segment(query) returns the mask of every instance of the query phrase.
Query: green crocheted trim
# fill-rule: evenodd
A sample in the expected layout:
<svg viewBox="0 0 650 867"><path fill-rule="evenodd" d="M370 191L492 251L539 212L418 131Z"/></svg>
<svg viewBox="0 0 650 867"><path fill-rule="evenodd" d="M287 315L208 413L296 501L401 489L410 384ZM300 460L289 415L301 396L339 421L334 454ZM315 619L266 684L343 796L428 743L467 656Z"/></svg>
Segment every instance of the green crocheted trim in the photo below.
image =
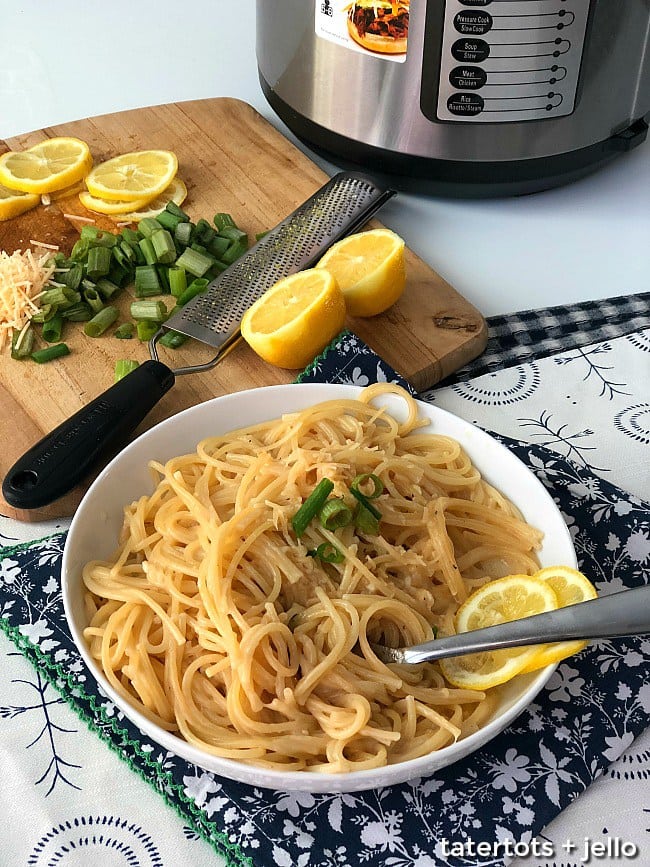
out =
<svg viewBox="0 0 650 867"><path fill-rule="evenodd" d="M304 378L309 375L316 366L322 361L323 361L330 352L336 349L341 340L352 333L348 330L344 330L331 341L323 350L305 369L296 379L295 382L299 383L303 382Z"/></svg>
<svg viewBox="0 0 650 867"><path fill-rule="evenodd" d="M243 854L240 848L228 840L227 836L213 823L209 821L194 803L184 793L182 787L175 783L170 773L164 770L142 750L139 743L130 738L127 731L121 728L115 719L108 717L104 708L98 705L94 696L85 693L79 681L75 679L34 645L4 618L0 618L0 627L4 633L60 694L80 719L96 734L142 779L156 791L185 823L189 819L171 797L171 793L183 803L193 821L194 828L214 849L221 856L225 857L228 867L254 867L252 860ZM97 718L119 738L119 744L115 742L96 723L95 718L75 703L71 695L62 689L62 683L72 692L81 695L88 702ZM151 771L153 776L147 776L123 750L125 746L131 748ZM34 543L25 543L9 549L1 549L2 557L24 550Z"/></svg>
<svg viewBox="0 0 650 867"><path fill-rule="evenodd" d="M47 536L46 536L24 542L8 547L0 547L0 558L24 551L43 542L51 540L57 536L64 535L69 531L65 530L60 530Z"/></svg>

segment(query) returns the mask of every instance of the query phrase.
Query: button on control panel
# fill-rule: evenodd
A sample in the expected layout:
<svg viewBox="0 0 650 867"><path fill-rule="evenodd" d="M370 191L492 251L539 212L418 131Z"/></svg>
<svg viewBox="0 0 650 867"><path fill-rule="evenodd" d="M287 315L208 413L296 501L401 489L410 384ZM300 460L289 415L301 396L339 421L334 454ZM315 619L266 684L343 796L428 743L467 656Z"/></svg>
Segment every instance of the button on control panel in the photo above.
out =
<svg viewBox="0 0 650 867"><path fill-rule="evenodd" d="M568 116L574 108L589 9L591 0L446 0L445 6L438 100L436 116L441 120L500 123Z"/></svg>

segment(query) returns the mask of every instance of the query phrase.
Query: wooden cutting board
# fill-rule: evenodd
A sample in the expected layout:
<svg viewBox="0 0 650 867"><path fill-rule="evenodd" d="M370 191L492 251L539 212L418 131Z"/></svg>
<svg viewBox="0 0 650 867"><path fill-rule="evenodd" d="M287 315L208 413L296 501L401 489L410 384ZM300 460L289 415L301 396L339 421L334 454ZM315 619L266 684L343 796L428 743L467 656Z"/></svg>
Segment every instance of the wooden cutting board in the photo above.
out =
<svg viewBox="0 0 650 867"><path fill-rule="evenodd" d="M189 189L184 207L194 221L221 211L230 212L240 227L253 235L273 227L313 194L328 177L248 104L227 97L121 112L39 130L0 142L0 151L25 149L51 136L74 135L89 143L95 162L137 149L172 149L179 157L179 174ZM486 326L481 314L413 252L407 251L407 289L398 303L384 314L368 319L349 319L348 326L420 391L431 386L481 353L486 343ZM0 360L0 478L32 444L112 384L115 359L127 356L143 361L149 357L146 346L137 342L86 338L81 327L73 326L64 335L72 355L47 365L13 361L6 353ZM212 371L181 377L143 424L140 431L181 410L224 393L295 380L299 371L280 370L264 363L242 342ZM63 214L89 215L75 195L35 209L0 226L0 250L26 249L31 239L56 245L68 253L82 225ZM71 516L90 480L52 505L38 510L17 512L0 498L0 512L25 521ZM174 366L199 363L213 356L212 349L193 341L161 358ZM97 226L116 229L109 218L96 216ZM120 302L127 311L131 298L129 293Z"/></svg>

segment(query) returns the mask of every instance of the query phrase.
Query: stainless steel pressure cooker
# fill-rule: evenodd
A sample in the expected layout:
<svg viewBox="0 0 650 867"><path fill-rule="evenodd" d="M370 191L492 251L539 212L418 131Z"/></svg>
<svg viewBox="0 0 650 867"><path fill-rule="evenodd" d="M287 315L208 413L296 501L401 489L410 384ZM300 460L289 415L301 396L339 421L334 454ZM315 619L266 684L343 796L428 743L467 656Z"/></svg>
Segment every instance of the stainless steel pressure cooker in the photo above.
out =
<svg viewBox="0 0 650 867"><path fill-rule="evenodd" d="M319 0L257 0L257 62L262 89L275 112L299 139L335 164L360 168L385 176L398 188L431 194L480 197L531 193L574 181L645 141L650 110L650 0Z"/></svg>

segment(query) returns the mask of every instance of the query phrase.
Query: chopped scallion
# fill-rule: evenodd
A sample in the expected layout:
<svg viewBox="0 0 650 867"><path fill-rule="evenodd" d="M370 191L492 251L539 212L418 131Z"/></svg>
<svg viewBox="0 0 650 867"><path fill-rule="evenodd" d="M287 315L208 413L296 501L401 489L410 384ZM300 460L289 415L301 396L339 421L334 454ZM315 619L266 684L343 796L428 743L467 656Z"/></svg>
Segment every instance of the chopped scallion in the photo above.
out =
<svg viewBox="0 0 650 867"><path fill-rule="evenodd" d="M137 331L138 339L143 342L148 342L157 332L160 327L158 323L145 320L137 321Z"/></svg>
<svg viewBox="0 0 650 867"><path fill-rule="evenodd" d="M45 363L64 356L70 353L69 347L64 343L59 343L34 352L31 355L32 360L38 363Z"/></svg>
<svg viewBox="0 0 650 867"><path fill-rule="evenodd" d="M380 478L376 475L372 473L364 473L356 476L350 486L351 489L356 490L363 494L367 499L371 500L377 498L383 493L384 485ZM372 492L366 490L368 483L372 483Z"/></svg>
<svg viewBox="0 0 650 867"><path fill-rule="evenodd" d="M135 275L135 293L136 297L141 298L161 294L161 289L158 274L154 265L136 266Z"/></svg>
<svg viewBox="0 0 650 867"><path fill-rule="evenodd" d="M177 298L183 294L187 288L187 281L185 269L175 266L170 268L168 274L170 286L170 291L173 296Z"/></svg>
<svg viewBox="0 0 650 867"><path fill-rule="evenodd" d="M215 260L212 256L208 256L189 247L187 247L176 261L176 266L182 268L191 274L196 277L203 277Z"/></svg>
<svg viewBox="0 0 650 867"><path fill-rule="evenodd" d="M351 523L353 519L352 511L342 498L333 498L326 501L319 513L319 520L324 528L331 531L344 527Z"/></svg>
<svg viewBox="0 0 650 867"><path fill-rule="evenodd" d="M176 257L176 249L171 235L166 229L160 228L159 230L152 233L149 239L153 246L157 262L164 264L169 264L175 261Z"/></svg>
<svg viewBox="0 0 650 867"><path fill-rule="evenodd" d="M129 339L133 338L134 334L135 328L134 324L130 322L125 322L118 326L113 335L118 339Z"/></svg>
<svg viewBox="0 0 650 867"><path fill-rule="evenodd" d="M84 333L89 337L95 338L100 336L115 322L118 317L118 309L113 306L106 306L94 315L92 319L87 322L84 327Z"/></svg>
<svg viewBox="0 0 650 867"><path fill-rule="evenodd" d="M319 513L333 489L335 484L329 479L323 478L318 484L293 517L291 523L296 536L300 538L313 518Z"/></svg>
<svg viewBox="0 0 650 867"><path fill-rule="evenodd" d="M115 364L114 377L114 382L118 382L130 373L140 366L138 361L130 359L118 359Z"/></svg>
<svg viewBox="0 0 650 867"><path fill-rule="evenodd" d="M148 320L152 322L161 323L165 321L167 317L167 309L165 305L162 301L145 300L138 300L131 303L130 308L131 317L136 320Z"/></svg>
<svg viewBox="0 0 650 867"><path fill-rule="evenodd" d="M381 513L370 501L367 497L355 488L350 488L350 492L361 505L374 516L377 520L381 520Z"/></svg>
<svg viewBox="0 0 650 867"><path fill-rule="evenodd" d="M344 562L344 553L338 548L329 542L323 542L314 550L307 553L323 562L336 564Z"/></svg>
<svg viewBox="0 0 650 867"><path fill-rule="evenodd" d="M90 249L88 255L86 270L87 275L91 280L95 281L107 275L110 269L111 259L111 250L103 246L97 246ZM118 252L117 247L115 252Z"/></svg>
<svg viewBox="0 0 650 867"><path fill-rule="evenodd" d="M210 282L204 278L197 278L190 283L190 284L182 294L177 297L177 305L180 307L185 305L197 295L205 291Z"/></svg>
<svg viewBox="0 0 650 867"><path fill-rule="evenodd" d="M62 329L64 320L62 315L59 311L54 317L44 323L42 329L42 336L45 341L52 344L57 343L61 340Z"/></svg>

